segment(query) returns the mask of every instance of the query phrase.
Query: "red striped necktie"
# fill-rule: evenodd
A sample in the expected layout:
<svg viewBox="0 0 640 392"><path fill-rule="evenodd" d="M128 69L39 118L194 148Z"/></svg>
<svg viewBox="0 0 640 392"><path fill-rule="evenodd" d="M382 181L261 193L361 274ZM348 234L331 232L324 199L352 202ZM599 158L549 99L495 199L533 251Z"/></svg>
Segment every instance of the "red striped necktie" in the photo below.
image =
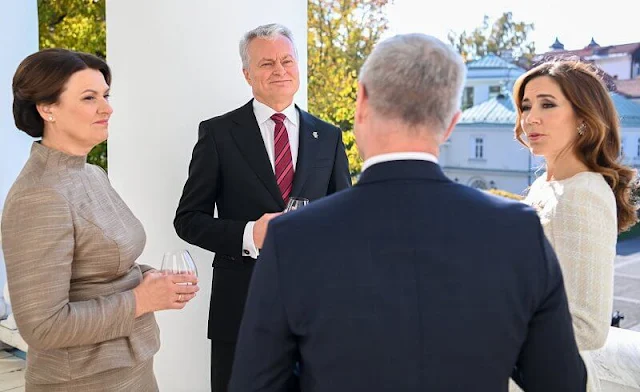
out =
<svg viewBox="0 0 640 392"><path fill-rule="evenodd" d="M286 116L281 113L276 113L270 117L275 122L274 145L275 177L283 199L286 205L290 196L292 188L294 176L294 171L288 133L284 123Z"/></svg>

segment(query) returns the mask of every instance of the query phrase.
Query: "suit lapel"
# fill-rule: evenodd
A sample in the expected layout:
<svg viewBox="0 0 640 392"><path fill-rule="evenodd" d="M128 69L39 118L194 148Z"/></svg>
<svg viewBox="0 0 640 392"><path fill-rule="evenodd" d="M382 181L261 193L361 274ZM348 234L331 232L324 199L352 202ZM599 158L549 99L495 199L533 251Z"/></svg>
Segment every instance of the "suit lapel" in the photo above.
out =
<svg viewBox="0 0 640 392"><path fill-rule="evenodd" d="M296 105L296 108L299 112L300 123L299 130L299 143L295 174L291 196L300 196L308 176L310 172L317 153L320 141L320 135L315 127L315 121L308 113L300 109Z"/></svg>
<svg viewBox="0 0 640 392"><path fill-rule="evenodd" d="M249 165L280 207L284 209L284 202L277 184L258 124L254 114L251 100L236 112L233 120L238 126L231 133L240 151Z"/></svg>

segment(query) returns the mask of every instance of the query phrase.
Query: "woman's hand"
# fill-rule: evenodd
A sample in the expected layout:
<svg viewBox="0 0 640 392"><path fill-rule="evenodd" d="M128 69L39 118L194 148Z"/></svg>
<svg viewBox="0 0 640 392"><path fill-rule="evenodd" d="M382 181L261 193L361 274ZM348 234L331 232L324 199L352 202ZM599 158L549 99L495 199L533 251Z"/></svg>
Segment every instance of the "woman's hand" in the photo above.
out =
<svg viewBox="0 0 640 392"><path fill-rule="evenodd" d="M164 274L156 271L152 272L150 271L144 274L142 283L133 290L136 301L136 309L135 318L144 314L160 310L171 309L183 309L186 303L195 297L196 293L199 289L197 277L192 274Z"/></svg>

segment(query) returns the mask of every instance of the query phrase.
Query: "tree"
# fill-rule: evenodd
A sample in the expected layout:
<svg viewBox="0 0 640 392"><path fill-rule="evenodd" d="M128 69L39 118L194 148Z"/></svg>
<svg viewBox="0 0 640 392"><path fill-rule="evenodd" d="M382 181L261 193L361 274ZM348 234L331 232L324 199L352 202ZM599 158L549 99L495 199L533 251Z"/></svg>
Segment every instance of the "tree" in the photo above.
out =
<svg viewBox="0 0 640 392"><path fill-rule="evenodd" d="M353 131L358 72L365 60L388 27L385 9L393 0L373 0L365 2L357 0L308 0L308 104L310 112L326 121L335 124L341 128L349 162L350 172L355 176L361 171L362 161L358 153Z"/></svg>
<svg viewBox="0 0 640 392"><path fill-rule="evenodd" d="M38 0L39 34L39 40L40 48L62 48L94 54L102 58L106 58L106 35L105 0ZM89 153L87 161L107 169L107 144L104 142L97 146Z"/></svg>
<svg viewBox="0 0 640 392"><path fill-rule="evenodd" d="M449 31L448 38L449 41L467 61L473 60L484 56L488 54L494 54L500 56L512 56L520 64L525 66L529 65L535 53L535 46L533 42L528 41L528 36L534 29L534 23L518 22L514 21L511 12L506 12L492 23L489 23L489 17L485 15L481 26L476 28L468 34L466 30L459 34L453 31Z"/></svg>

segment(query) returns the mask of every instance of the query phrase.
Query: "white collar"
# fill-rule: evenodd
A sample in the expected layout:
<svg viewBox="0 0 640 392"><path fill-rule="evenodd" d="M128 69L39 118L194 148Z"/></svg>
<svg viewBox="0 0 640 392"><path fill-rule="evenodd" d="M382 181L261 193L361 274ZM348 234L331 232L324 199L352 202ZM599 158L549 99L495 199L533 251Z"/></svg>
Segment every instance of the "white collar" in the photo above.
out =
<svg viewBox="0 0 640 392"><path fill-rule="evenodd" d="M373 165L384 162L403 160L420 160L432 162L438 164L438 158L432 154L428 153L418 152L399 152L395 153L389 153L377 155L370 158L366 160L363 164L362 168L362 172Z"/></svg>
<svg viewBox="0 0 640 392"><path fill-rule="evenodd" d="M273 109L265 104L261 102L256 99L254 99L252 103L255 116L257 121L259 125L270 119L273 114L278 113ZM288 120L292 123L297 126L298 119L297 112L294 102L289 106L279 113L284 114Z"/></svg>

